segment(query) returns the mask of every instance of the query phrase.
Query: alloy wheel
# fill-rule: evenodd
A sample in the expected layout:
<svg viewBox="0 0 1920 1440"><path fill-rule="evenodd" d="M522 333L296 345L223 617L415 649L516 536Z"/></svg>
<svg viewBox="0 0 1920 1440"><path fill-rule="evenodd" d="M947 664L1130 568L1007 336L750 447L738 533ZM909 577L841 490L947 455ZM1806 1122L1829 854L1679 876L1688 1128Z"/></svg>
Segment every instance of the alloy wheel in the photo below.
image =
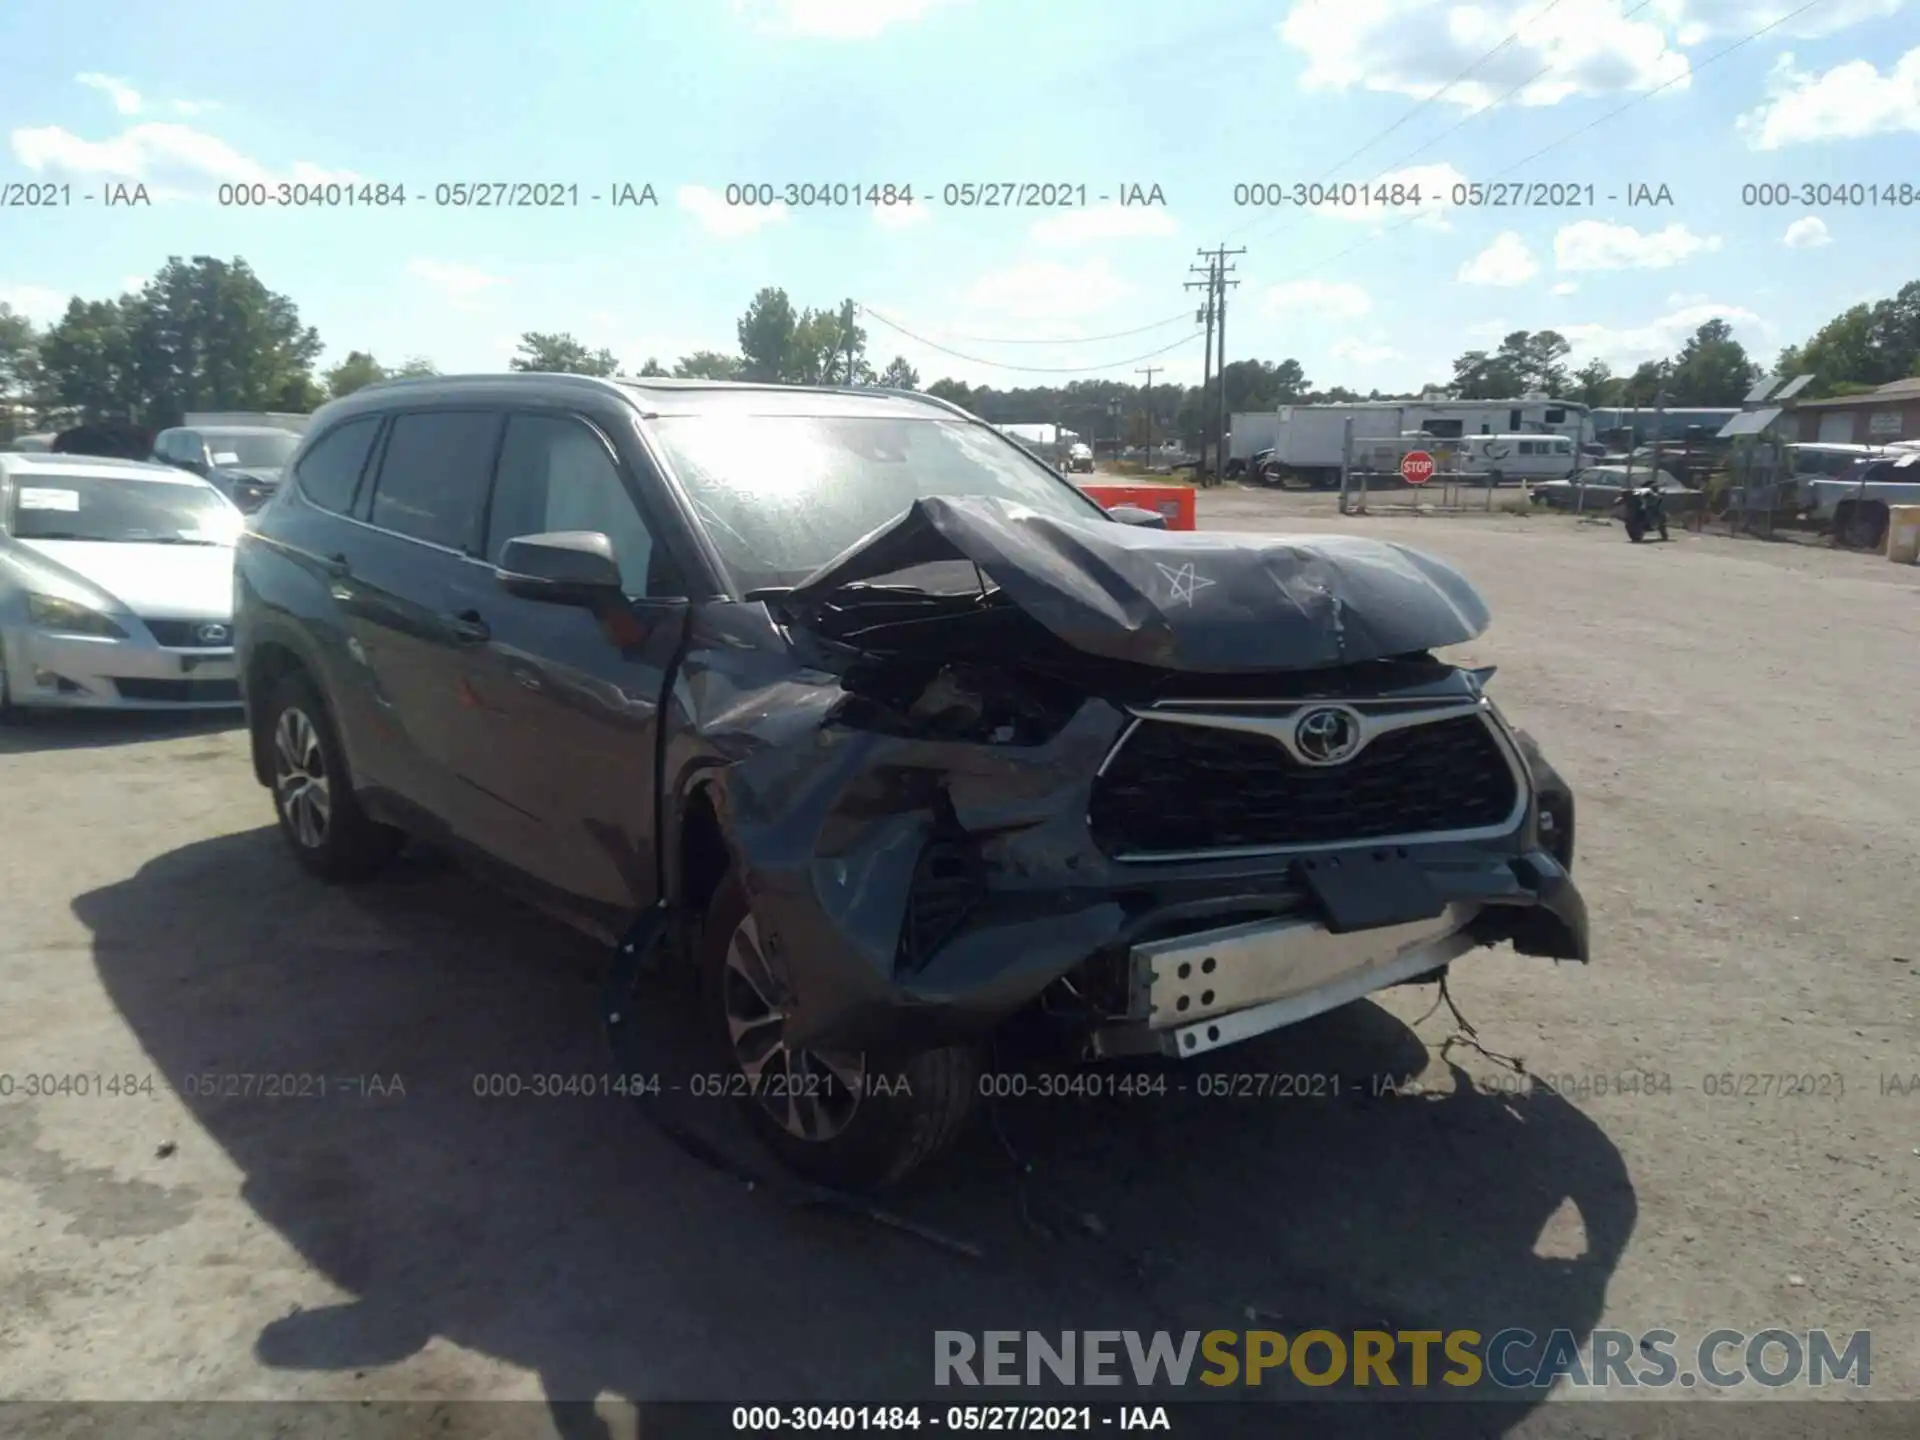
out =
<svg viewBox="0 0 1920 1440"><path fill-rule="evenodd" d="M296 841L305 849L317 849L326 843L331 813L331 795L324 754L315 724L301 709L290 706L281 712L274 735L276 800Z"/></svg>
<svg viewBox="0 0 1920 1440"><path fill-rule="evenodd" d="M722 983L724 1016L735 1059L755 1101L781 1127L796 1138L816 1143L832 1140L846 1129L858 1108L864 1089L865 1055L856 1052L807 1050L789 1046L784 1035L793 1004L791 994L769 965L754 918L749 914L736 926L726 953Z"/></svg>

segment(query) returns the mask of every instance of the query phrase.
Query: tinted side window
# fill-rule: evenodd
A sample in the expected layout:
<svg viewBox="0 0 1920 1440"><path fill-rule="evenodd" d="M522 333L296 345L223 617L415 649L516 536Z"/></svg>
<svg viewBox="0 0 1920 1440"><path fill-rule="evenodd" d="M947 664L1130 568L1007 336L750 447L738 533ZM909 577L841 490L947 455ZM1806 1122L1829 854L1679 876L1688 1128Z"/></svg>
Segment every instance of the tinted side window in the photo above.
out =
<svg viewBox="0 0 1920 1440"><path fill-rule="evenodd" d="M339 513L346 513L349 509L379 425L379 417L367 417L346 422L319 438L295 466L295 475L302 491L315 505Z"/></svg>
<svg viewBox="0 0 1920 1440"><path fill-rule="evenodd" d="M651 534L623 484L616 465L601 437L585 423L569 418L515 415L508 420L490 511L486 547L487 558L497 565L506 542L518 536L559 531L596 531L606 534L612 543L628 596L646 597L654 550Z"/></svg>
<svg viewBox="0 0 1920 1440"><path fill-rule="evenodd" d="M474 411L401 414L394 418L382 460L370 515L370 523L398 534L468 552L476 546L500 422L498 414Z"/></svg>

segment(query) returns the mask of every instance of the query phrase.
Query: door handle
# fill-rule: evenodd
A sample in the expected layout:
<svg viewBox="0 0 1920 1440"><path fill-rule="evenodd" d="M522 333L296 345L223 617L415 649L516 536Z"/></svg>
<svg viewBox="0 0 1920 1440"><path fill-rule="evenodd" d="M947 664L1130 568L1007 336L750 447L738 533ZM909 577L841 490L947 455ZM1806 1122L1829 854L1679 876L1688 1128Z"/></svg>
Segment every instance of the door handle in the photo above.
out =
<svg viewBox="0 0 1920 1440"><path fill-rule="evenodd" d="M469 609L449 617L449 627L456 638L461 641L475 643L484 642L490 638L490 628L477 611Z"/></svg>

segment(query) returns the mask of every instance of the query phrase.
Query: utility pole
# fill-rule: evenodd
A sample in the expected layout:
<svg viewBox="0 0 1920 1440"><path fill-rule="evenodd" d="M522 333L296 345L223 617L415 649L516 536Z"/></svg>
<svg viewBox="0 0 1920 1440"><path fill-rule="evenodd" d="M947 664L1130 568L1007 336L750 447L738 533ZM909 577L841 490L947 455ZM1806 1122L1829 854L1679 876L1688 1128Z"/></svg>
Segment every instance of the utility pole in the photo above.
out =
<svg viewBox="0 0 1920 1440"><path fill-rule="evenodd" d="M855 303L849 298L844 301L841 320L845 358L845 385L850 388L855 384L854 360L855 350L855 329L854 325Z"/></svg>
<svg viewBox="0 0 1920 1440"><path fill-rule="evenodd" d="M1216 430L1217 453L1222 457L1222 469L1227 445L1228 423L1227 395L1224 374L1226 363L1225 350L1226 290L1229 285L1236 286L1241 282L1227 278L1234 268L1227 264L1227 257L1246 254L1244 246L1230 251L1223 245L1210 252L1212 257L1213 289L1217 306L1217 323L1215 327L1218 348L1215 372L1220 378Z"/></svg>
<svg viewBox="0 0 1920 1440"><path fill-rule="evenodd" d="M1145 406L1148 424L1146 446L1143 455L1143 463L1151 470L1152 461L1154 430L1154 415L1152 405L1152 386L1154 374L1162 372L1166 367L1140 367L1135 373L1144 373L1147 377L1145 387Z"/></svg>
<svg viewBox="0 0 1920 1440"><path fill-rule="evenodd" d="M1207 432L1206 401L1211 374L1215 310L1216 272L1210 257L1207 266L1190 266L1190 272L1204 275L1205 279L1185 281L1184 288L1191 289L1205 287L1205 301L1202 311L1196 314L1196 320L1205 320L1205 345L1203 351L1203 380L1201 390L1201 472L1205 471L1206 436ZM1216 480L1224 476L1225 456L1216 450L1213 474Z"/></svg>

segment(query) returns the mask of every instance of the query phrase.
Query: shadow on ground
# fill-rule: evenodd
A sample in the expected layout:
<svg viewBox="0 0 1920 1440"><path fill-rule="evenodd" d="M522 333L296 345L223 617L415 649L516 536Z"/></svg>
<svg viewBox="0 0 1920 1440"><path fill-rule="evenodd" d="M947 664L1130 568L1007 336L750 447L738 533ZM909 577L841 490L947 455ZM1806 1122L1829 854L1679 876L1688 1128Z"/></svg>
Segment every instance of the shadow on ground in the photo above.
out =
<svg viewBox="0 0 1920 1440"><path fill-rule="evenodd" d="M935 1330L1480 1329L1589 1330L1636 1217L1622 1158L1591 1120L1555 1097L1372 1098L1367 1077L1420 1071L1423 1041L1380 1008L1363 1003L1232 1053L1218 1070L1338 1074L1339 1098L1234 1101L1173 1092L1159 1099L1005 1101L931 1182L894 1203L917 1222L981 1247L976 1260L855 1216L793 1208L692 1158L620 1098L481 1098L488 1076L594 1075L606 1068L596 1011L603 952L481 888L449 864L410 852L377 884L330 890L299 875L270 828L186 846L77 901L108 994L202 1125L245 1174L243 1199L353 1302L265 1323L256 1356L266 1368L346 1372L404 1360L436 1336L538 1373L562 1435L600 1434L592 1414L569 1404L606 1392L633 1398L999 1400L1006 1391L933 1389ZM327 1077L327 1099L191 1096L186 1076L238 1073ZM1492 1426L1457 1406L1422 1406L1421 1434L1503 1434L1533 1407L1513 1402ZM1571 1203L1585 1232L1578 1259L1537 1255L1543 1225ZM384 1096L348 1081L380 1076Z"/></svg>
<svg viewBox="0 0 1920 1440"><path fill-rule="evenodd" d="M0 727L0 755L117 746L169 739L220 734L241 729L245 723L240 710L182 711L58 711L15 707L9 711Z"/></svg>

